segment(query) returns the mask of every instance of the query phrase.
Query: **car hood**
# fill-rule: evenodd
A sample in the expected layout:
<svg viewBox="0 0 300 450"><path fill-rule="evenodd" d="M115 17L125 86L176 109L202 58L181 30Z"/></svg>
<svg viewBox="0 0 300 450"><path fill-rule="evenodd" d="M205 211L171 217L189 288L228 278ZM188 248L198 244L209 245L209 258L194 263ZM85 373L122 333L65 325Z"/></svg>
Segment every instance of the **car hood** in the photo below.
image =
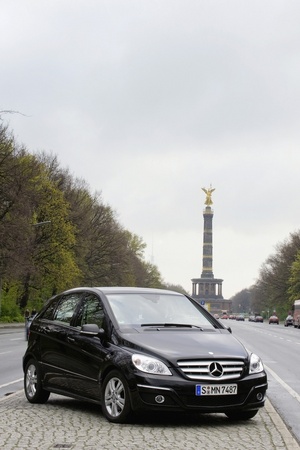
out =
<svg viewBox="0 0 300 450"><path fill-rule="evenodd" d="M139 333L134 332L122 333L122 344L126 347L138 352L147 353L160 357L170 361L175 361L179 359L233 358L248 359L248 353L244 346L230 333L224 330L223 332L218 330L211 332L189 330L187 331L179 330L181 331L166 330L156 331L143 331Z"/></svg>

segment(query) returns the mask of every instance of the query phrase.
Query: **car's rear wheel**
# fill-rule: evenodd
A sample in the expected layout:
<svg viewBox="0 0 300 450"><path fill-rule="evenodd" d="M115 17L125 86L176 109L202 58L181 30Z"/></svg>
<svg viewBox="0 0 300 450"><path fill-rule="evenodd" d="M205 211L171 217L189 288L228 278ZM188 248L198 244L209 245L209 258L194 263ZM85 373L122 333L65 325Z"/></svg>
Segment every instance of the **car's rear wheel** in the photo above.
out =
<svg viewBox="0 0 300 450"><path fill-rule="evenodd" d="M258 410L251 410L249 411L229 411L225 413L227 417L231 420L248 420L252 418L257 414Z"/></svg>
<svg viewBox="0 0 300 450"><path fill-rule="evenodd" d="M30 359L26 365L24 375L24 386L25 394L27 398L30 403L43 403L47 402L48 398L49 398L50 392L43 389L42 385L40 368L37 362L33 359Z"/></svg>
<svg viewBox="0 0 300 450"><path fill-rule="evenodd" d="M118 423L124 423L128 421L132 413L131 405L130 402L129 389L126 381L122 374L118 371L113 371L108 374L104 380L102 390L102 409L103 413L107 419L111 422Z"/></svg>

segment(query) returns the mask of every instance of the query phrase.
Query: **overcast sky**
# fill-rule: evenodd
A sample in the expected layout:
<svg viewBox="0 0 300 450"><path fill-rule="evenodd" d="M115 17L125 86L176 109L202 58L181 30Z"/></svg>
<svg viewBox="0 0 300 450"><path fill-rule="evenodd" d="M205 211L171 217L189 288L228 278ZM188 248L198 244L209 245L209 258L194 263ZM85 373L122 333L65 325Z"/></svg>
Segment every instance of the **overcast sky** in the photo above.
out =
<svg viewBox="0 0 300 450"><path fill-rule="evenodd" d="M202 188L213 186L213 270L215 277L223 279L223 294L226 299L255 283L262 264L291 233L299 229L300 221L299 192L300 174L300 0L50 0L2 0L0 10L1 87L0 110L13 110L22 113L1 115L18 141L33 153L43 150L57 156L60 164L74 175L87 181L92 192L101 191L103 201L116 211L118 220L125 228L141 237L147 245L145 259L157 265L165 281L181 285L191 293L191 279L202 276L203 213L205 198Z"/></svg>

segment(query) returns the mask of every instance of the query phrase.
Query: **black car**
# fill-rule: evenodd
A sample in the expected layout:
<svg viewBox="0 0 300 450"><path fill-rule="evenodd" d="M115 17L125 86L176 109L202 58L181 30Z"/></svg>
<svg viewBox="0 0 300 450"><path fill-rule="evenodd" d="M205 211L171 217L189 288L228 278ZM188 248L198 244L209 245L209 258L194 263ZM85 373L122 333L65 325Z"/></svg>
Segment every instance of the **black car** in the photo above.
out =
<svg viewBox="0 0 300 450"><path fill-rule="evenodd" d="M101 287L95 288L78 288L66 291L50 299L31 324L28 345L23 361L25 395L30 403L43 403L47 401L51 392L101 404L104 415L111 422L126 422L133 412L145 410L160 411L222 412L232 419L249 419L255 416L259 408L264 406L267 383L267 378L262 362L258 356L250 352L232 335L230 330L194 300L182 294L171 291L141 288Z"/></svg>

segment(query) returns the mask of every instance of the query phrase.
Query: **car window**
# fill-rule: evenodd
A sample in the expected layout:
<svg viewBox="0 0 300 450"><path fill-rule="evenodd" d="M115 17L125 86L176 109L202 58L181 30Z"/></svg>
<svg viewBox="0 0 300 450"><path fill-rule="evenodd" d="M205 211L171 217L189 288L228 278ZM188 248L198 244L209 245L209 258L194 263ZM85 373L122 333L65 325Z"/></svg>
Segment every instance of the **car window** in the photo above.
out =
<svg viewBox="0 0 300 450"><path fill-rule="evenodd" d="M54 300L49 302L49 304L41 315L40 317L44 319L53 320L57 306L58 302L59 304L60 297L58 297Z"/></svg>
<svg viewBox="0 0 300 450"><path fill-rule="evenodd" d="M97 324L101 328L103 327L103 323L104 315L103 307L101 301L97 296L93 294L87 293L85 296L84 301L81 307L77 318L76 319L75 326L80 327L85 324Z"/></svg>
<svg viewBox="0 0 300 450"><path fill-rule="evenodd" d="M162 294L126 294L111 294L107 295L108 300L115 316L120 325L127 324L167 323L175 323L188 324L198 326L213 326L203 314L192 302L182 295Z"/></svg>
<svg viewBox="0 0 300 450"><path fill-rule="evenodd" d="M82 296L82 293L71 293L73 294L66 295L61 299L60 303L59 303L54 315L54 320L57 321L62 322L65 324L70 326L72 318Z"/></svg>

